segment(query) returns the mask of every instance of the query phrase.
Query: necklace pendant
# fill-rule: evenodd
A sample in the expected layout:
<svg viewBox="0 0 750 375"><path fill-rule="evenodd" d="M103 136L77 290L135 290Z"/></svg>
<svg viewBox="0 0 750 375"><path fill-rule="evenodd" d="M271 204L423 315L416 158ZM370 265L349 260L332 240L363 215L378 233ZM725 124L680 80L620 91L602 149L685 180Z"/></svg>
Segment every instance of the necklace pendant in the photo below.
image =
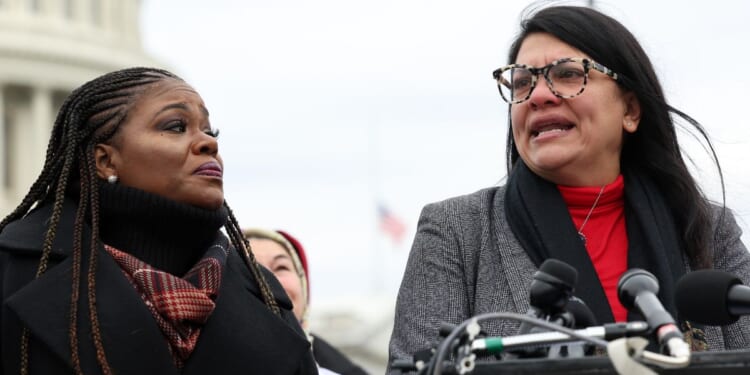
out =
<svg viewBox="0 0 750 375"><path fill-rule="evenodd" d="M604 184L600 189L598 194L581 225L578 229L577 232L580 239L584 245L584 248L586 245L586 236L582 232L584 227L585 227L598 203L604 191L606 184Z"/></svg>

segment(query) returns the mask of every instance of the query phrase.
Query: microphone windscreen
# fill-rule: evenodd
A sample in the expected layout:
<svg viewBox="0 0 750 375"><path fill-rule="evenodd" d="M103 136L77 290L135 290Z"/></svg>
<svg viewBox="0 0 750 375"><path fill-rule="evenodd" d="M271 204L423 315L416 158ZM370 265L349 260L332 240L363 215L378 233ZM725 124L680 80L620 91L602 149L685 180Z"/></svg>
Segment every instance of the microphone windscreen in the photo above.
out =
<svg viewBox="0 0 750 375"><path fill-rule="evenodd" d="M618 294L618 298L622 305L629 310L636 308L635 304L637 295L648 292L655 295L659 290L659 285L658 280L654 275L647 271L639 268L633 268L628 270L619 277L617 288Z"/></svg>
<svg viewBox="0 0 750 375"><path fill-rule="evenodd" d="M540 265L539 271L555 278L560 282L571 289L574 288L577 280L577 271L571 266L564 262L551 258L549 258ZM552 281L550 280L542 280L545 281Z"/></svg>
<svg viewBox="0 0 750 375"><path fill-rule="evenodd" d="M741 284L741 280L729 273L717 270L700 270L687 273L676 283L675 302L678 310L682 317L698 323L710 325L727 325L735 322L739 317L729 313L729 302L728 298L729 290L734 285Z"/></svg>
<svg viewBox="0 0 750 375"><path fill-rule="evenodd" d="M566 310L570 312L573 316L575 320L574 329L583 329L594 326L599 325L593 313L589 307L580 299L576 297L573 297L567 301Z"/></svg>

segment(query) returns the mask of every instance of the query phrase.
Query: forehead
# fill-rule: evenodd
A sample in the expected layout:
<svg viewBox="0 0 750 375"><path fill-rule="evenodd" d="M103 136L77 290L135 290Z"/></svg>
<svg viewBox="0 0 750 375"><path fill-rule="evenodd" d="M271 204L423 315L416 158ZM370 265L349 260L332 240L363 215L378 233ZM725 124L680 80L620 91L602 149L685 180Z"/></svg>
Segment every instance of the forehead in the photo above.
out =
<svg viewBox="0 0 750 375"><path fill-rule="evenodd" d="M206 108L202 99L195 89L183 81L176 79L167 77L152 84L145 90L135 102L133 108L136 111L143 109L147 109L155 107L159 107L172 102L178 102L191 103L197 105L202 108Z"/></svg>
<svg viewBox="0 0 750 375"><path fill-rule="evenodd" d="M545 33L530 33L523 41L519 50L515 63L524 64L540 67L562 58L573 57L589 57L576 48L564 42L551 34Z"/></svg>
<svg viewBox="0 0 750 375"><path fill-rule="evenodd" d="M290 259L289 254L283 246L274 240L262 238L250 238L250 242L252 250L258 260L262 263L266 261L269 262L280 255L286 258Z"/></svg>

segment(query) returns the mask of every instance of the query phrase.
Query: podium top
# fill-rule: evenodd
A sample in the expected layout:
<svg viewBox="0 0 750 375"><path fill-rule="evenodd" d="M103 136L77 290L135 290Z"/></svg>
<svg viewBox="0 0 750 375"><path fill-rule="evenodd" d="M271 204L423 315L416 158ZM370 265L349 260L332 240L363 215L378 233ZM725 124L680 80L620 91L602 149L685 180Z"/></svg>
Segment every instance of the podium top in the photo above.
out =
<svg viewBox="0 0 750 375"><path fill-rule="evenodd" d="M617 374L607 356L557 359L522 359L490 361L478 361L472 374L484 375L507 374L538 374L567 375L590 374ZM734 351L711 352L695 352L691 354L691 362L688 367L677 369L663 369L652 367L658 374L721 375L744 375L750 373L750 350L732 350Z"/></svg>

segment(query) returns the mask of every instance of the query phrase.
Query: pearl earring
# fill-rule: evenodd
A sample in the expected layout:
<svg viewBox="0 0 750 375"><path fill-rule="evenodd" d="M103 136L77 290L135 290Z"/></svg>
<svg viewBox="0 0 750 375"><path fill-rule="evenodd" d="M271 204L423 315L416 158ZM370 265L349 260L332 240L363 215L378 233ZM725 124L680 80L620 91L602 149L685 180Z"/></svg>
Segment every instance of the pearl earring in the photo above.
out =
<svg viewBox="0 0 750 375"><path fill-rule="evenodd" d="M111 184L116 184L118 180L118 177L115 175L111 175L107 178L107 182Z"/></svg>

